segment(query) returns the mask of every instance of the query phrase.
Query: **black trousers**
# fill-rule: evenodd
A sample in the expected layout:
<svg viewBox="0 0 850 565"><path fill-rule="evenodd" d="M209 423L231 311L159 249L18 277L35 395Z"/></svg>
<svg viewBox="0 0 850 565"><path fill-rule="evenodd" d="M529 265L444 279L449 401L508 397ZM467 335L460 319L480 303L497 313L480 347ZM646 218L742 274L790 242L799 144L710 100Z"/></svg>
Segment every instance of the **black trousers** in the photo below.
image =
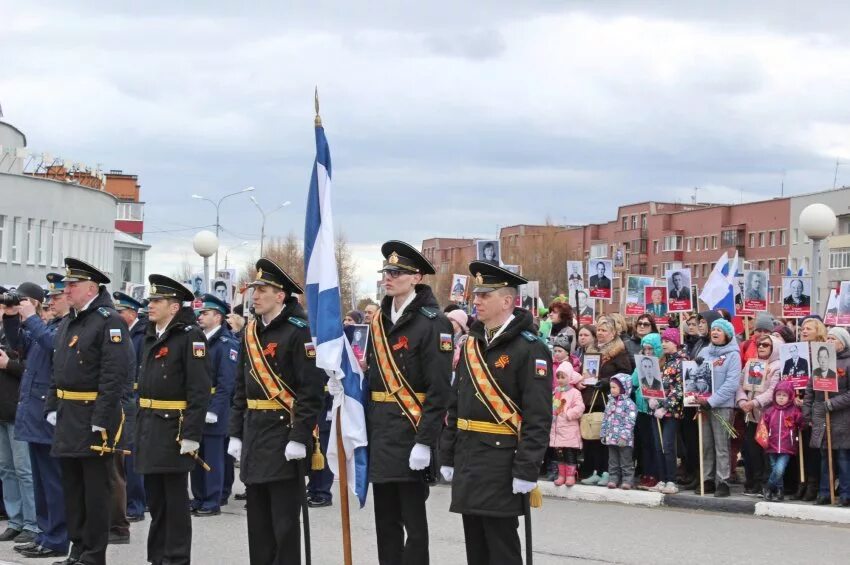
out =
<svg viewBox="0 0 850 565"><path fill-rule="evenodd" d="M267 483L246 485L249 556L251 565L281 565L301 563L301 528L299 519L304 493L304 485L301 478Z"/></svg>
<svg viewBox="0 0 850 565"><path fill-rule="evenodd" d="M429 550L427 516L425 504L429 491L428 485L423 482L394 482L390 483L373 483L374 506L379 565L412 565L429 563Z"/></svg>
<svg viewBox="0 0 850 565"><path fill-rule="evenodd" d="M744 445L745 457L744 457L746 477L745 486L759 490L766 484L771 468L766 454L755 438L756 431L758 424L753 422L746 422L745 426Z"/></svg>
<svg viewBox="0 0 850 565"><path fill-rule="evenodd" d="M558 448L554 448L554 449L557 462L569 465L577 465L578 455L580 450L576 448Z"/></svg>
<svg viewBox="0 0 850 565"><path fill-rule="evenodd" d="M113 486L112 479L113 456L109 453L102 456L71 458L60 458L65 505L68 536L72 544L70 555L85 565L102 565L106 563L105 554L109 535L111 498Z"/></svg>
<svg viewBox="0 0 850 565"><path fill-rule="evenodd" d="M521 545L518 530L519 521L517 517L493 517L472 515L462 514L467 561L468 565L522 565Z"/></svg>
<svg viewBox="0 0 850 565"><path fill-rule="evenodd" d="M700 458L698 437L699 433L696 417L696 408L684 408L684 417L679 428L682 446L677 452L683 455L683 465L688 476L698 478L699 468L699 458Z"/></svg>
<svg viewBox="0 0 850 565"><path fill-rule="evenodd" d="M148 474L144 475L146 497L150 510L151 520L147 543L147 560L156 565L166 563L170 565L190 564L192 530L188 491L188 472L178 473Z"/></svg>
<svg viewBox="0 0 850 565"><path fill-rule="evenodd" d="M583 440L583 450L584 458L581 468L581 476L586 478L592 475L594 471L601 475L608 471L608 446L602 445L600 440Z"/></svg>

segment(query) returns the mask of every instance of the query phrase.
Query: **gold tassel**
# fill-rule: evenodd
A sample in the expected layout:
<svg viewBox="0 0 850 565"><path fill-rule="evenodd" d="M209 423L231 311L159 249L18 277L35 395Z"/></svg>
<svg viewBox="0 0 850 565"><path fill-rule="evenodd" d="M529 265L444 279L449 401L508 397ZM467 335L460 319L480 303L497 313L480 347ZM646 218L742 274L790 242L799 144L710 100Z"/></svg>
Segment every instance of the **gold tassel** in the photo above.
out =
<svg viewBox="0 0 850 565"><path fill-rule="evenodd" d="M543 498L540 489L536 486L529 494L529 503L530 507L535 508L541 508L543 503Z"/></svg>
<svg viewBox="0 0 850 565"><path fill-rule="evenodd" d="M314 443L314 450L311 461L311 469L314 471L319 471L325 468L325 459L321 451L319 437L318 426L316 426L313 433Z"/></svg>

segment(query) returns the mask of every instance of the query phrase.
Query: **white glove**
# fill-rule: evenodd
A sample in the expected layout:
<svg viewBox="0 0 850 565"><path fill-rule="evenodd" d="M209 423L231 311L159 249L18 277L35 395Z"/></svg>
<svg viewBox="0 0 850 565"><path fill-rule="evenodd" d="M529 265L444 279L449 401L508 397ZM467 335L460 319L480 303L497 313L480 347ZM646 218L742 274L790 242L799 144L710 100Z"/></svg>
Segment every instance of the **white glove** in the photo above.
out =
<svg viewBox="0 0 850 565"><path fill-rule="evenodd" d="M92 432L97 433L104 431L106 431L106 429L98 426L92 425L91 428Z"/></svg>
<svg viewBox="0 0 850 565"><path fill-rule="evenodd" d="M664 418L667 412L666 408L660 407L656 409L655 408L654 415L659 420Z"/></svg>
<svg viewBox="0 0 850 565"><path fill-rule="evenodd" d="M521 479L513 478L512 488L513 494L526 494L532 491L537 485L537 483L533 481L526 481Z"/></svg>
<svg viewBox="0 0 850 565"><path fill-rule="evenodd" d="M53 426L56 426L57 416L57 412L55 411L50 411L46 416L46 418L47 422Z"/></svg>
<svg viewBox="0 0 850 565"><path fill-rule="evenodd" d="M232 437L228 439L229 441L227 449L227 453L235 459L240 461L241 457L242 443L241 439Z"/></svg>
<svg viewBox="0 0 850 565"><path fill-rule="evenodd" d="M447 482L452 482L454 470L453 467L447 466L441 466L440 472L443 477Z"/></svg>
<svg viewBox="0 0 850 565"><path fill-rule="evenodd" d="M213 424L217 423L218 419L218 415L212 412L207 412L205 418L205 423L208 424Z"/></svg>
<svg viewBox="0 0 850 565"><path fill-rule="evenodd" d="M648 404L650 409L654 410L658 407L658 403L657 399L653 398L649 399Z"/></svg>
<svg viewBox="0 0 850 565"><path fill-rule="evenodd" d="M425 469L430 464L431 456L431 452L429 447L419 443L415 443L411 451L409 458L409 466L411 470L417 471Z"/></svg>
<svg viewBox="0 0 850 565"><path fill-rule="evenodd" d="M328 379L328 391L331 395L335 397L344 394L343 384L337 379L333 377Z"/></svg>
<svg viewBox="0 0 850 565"><path fill-rule="evenodd" d="M285 448L285 457L287 461L304 459L306 456L306 446L303 444L297 442L289 441Z"/></svg>
<svg viewBox="0 0 850 565"><path fill-rule="evenodd" d="M195 452L199 449L200 445L198 442L191 440L186 439L182 439L180 443L180 455Z"/></svg>

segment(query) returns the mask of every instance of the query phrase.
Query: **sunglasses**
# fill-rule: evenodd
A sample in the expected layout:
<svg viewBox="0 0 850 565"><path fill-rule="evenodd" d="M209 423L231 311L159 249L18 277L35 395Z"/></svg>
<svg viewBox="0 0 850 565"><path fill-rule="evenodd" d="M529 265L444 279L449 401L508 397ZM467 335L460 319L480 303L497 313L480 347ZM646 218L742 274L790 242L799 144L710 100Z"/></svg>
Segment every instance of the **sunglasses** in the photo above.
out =
<svg viewBox="0 0 850 565"><path fill-rule="evenodd" d="M647 321L641 321L636 323L636 325L640 327L651 327L651 323Z"/></svg>
<svg viewBox="0 0 850 565"><path fill-rule="evenodd" d="M772 343L768 342L763 342L756 345L759 347L772 347Z"/></svg>
<svg viewBox="0 0 850 565"><path fill-rule="evenodd" d="M386 271L381 271L384 276L389 278L392 279L396 279L403 275L410 274L403 271L395 270L384 270Z"/></svg>

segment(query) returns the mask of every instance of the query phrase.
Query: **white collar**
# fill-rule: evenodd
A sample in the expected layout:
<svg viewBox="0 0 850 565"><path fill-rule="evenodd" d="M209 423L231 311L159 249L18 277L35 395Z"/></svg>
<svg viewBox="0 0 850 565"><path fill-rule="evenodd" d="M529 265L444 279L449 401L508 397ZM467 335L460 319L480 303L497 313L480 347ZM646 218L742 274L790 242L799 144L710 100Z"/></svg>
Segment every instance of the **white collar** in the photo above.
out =
<svg viewBox="0 0 850 565"><path fill-rule="evenodd" d="M488 344L493 342L499 336L503 333L510 323L515 317L513 313L502 325L493 337L492 339L487 340L487 333L485 327L485 340Z"/></svg>
<svg viewBox="0 0 850 565"><path fill-rule="evenodd" d="M97 298L99 294L98 292L91 300L87 302L83 308L78 311L78 313L81 313L89 308L96 298Z"/></svg>
<svg viewBox="0 0 850 565"><path fill-rule="evenodd" d="M129 325L128 331L132 330L132 329L138 322L138 318L136 318L130 326Z"/></svg>
<svg viewBox="0 0 850 565"><path fill-rule="evenodd" d="M390 313L391 321L395 324L399 318L400 318L407 306L409 306L415 298L416 294L415 289L402 304L398 310L395 309L394 299L391 303L391 309Z"/></svg>
<svg viewBox="0 0 850 565"><path fill-rule="evenodd" d="M215 328L208 332L203 332L206 338L208 342L214 334L218 332L221 327L221 325L220 325L215 327Z"/></svg>
<svg viewBox="0 0 850 565"><path fill-rule="evenodd" d="M264 327L266 327L278 317L282 314L284 308L282 307L280 311L273 317L268 321L270 322L266 323L263 315L259 315L259 319L263 326Z"/></svg>

